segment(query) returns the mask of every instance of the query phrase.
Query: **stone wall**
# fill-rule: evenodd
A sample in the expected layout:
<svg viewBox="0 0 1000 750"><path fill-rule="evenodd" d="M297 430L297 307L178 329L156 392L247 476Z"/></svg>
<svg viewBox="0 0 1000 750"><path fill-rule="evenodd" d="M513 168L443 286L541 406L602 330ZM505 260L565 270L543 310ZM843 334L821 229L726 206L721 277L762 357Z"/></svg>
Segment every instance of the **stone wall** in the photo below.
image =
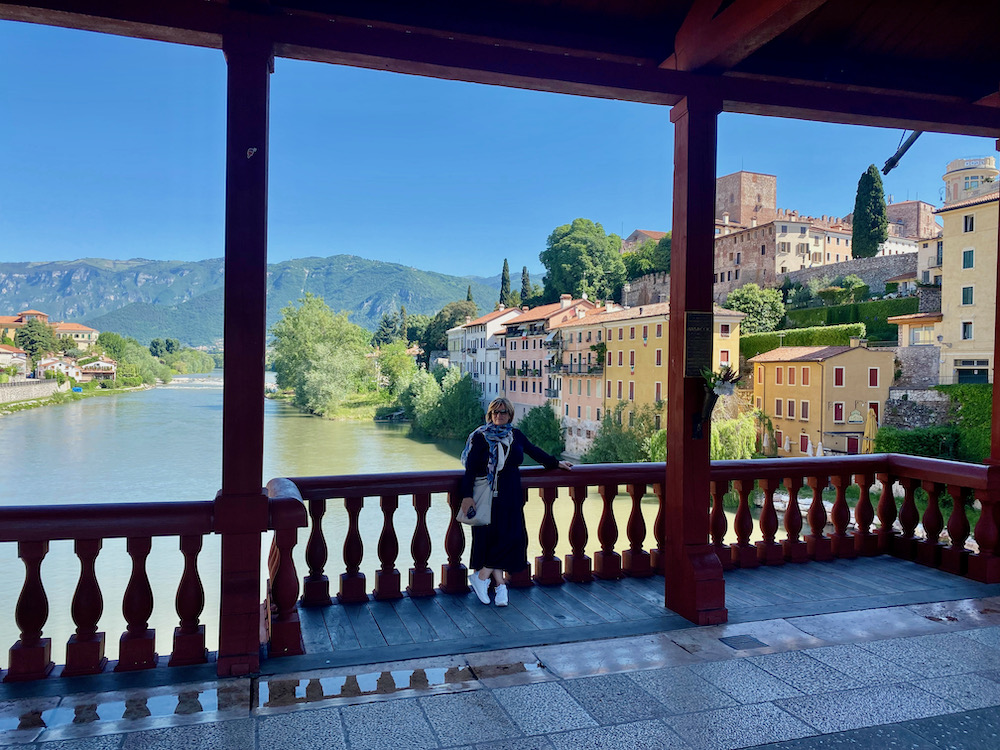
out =
<svg viewBox="0 0 1000 750"><path fill-rule="evenodd" d="M941 312L941 286L919 286L916 291L918 299L918 312Z"/></svg>
<svg viewBox="0 0 1000 750"><path fill-rule="evenodd" d="M626 306L635 306L661 302L669 302L670 288L670 274L659 272L643 276L628 283L623 289L621 303Z"/></svg>
<svg viewBox="0 0 1000 750"><path fill-rule="evenodd" d="M26 400L48 398L59 390L57 380L29 380L0 384L0 403L8 403ZM70 387L67 382L66 387Z"/></svg>
<svg viewBox="0 0 1000 750"><path fill-rule="evenodd" d="M882 417L882 425L903 429L918 429L947 423L954 417L951 399L945 394L935 390L910 388L895 388L890 389Z"/></svg>
<svg viewBox="0 0 1000 750"><path fill-rule="evenodd" d="M940 347L935 345L923 345L921 346L905 346L896 348L896 356L900 363L902 373L896 385L900 387L911 388L926 388L939 384Z"/></svg>
<svg viewBox="0 0 1000 750"><path fill-rule="evenodd" d="M884 293L886 280L907 273L917 274L917 252L896 255L856 259L839 263L795 271L777 275L777 285L781 285L786 277L791 281L805 285L809 280L826 276L834 277L854 274L860 277L869 287L872 294L879 295Z"/></svg>

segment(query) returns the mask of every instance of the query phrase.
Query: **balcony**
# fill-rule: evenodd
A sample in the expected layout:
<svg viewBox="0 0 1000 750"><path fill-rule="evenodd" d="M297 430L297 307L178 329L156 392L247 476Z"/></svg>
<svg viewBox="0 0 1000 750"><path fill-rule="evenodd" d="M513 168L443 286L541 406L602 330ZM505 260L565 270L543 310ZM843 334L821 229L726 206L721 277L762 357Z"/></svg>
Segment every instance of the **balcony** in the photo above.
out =
<svg viewBox="0 0 1000 750"><path fill-rule="evenodd" d="M547 388L544 392L546 398L555 399L560 398L560 390L556 388Z"/></svg>

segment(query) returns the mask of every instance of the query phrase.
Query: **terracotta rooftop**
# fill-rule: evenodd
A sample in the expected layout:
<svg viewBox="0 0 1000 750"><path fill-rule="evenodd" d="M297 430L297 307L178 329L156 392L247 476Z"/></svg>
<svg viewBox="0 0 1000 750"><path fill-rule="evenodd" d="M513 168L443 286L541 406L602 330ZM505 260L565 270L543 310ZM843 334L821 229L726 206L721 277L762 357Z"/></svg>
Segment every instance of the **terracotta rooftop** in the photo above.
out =
<svg viewBox="0 0 1000 750"><path fill-rule="evenodd" d="M490 312L476 319L472 320L468 323L464 324L464 327L476 325L481 325L512 312L519 312L517 308L505 308Z"/></svg>
<svg viewBox="0 0 1000 750"><path fill-rule="evenodd" d="M756 355L748 360L752 362L784 362L807 361L823 361L860 347L842 346L790 346L782 347Z"/></svg>
<svg viewBox="0 0 1000 750"><path fill-rule="evenodd" d="M524 323L550 319L558 316L561 312L575 317L575 306L580 305L590 308L597 307L594 303L584 299L575 299L570 301L568 306L564 307L561 302L538 306L525 311L518 317L508 322L508 325L518 325ZM563 317L562 320L568 319L568 317Z"/></svg>
<svg viewBox="0 0 1000 750"><path fill-rule="evenodd" d="M965 208L997 200L1000 195L1000 187L998 189L986 194L974 197L947 205L935 210L933 213L938 214L961 208Z"/></svg>
<svg viewBox="0 0 1000 750"><path fill-rule="evenodd" d="M887 322L892 323L925 321L930 322L939 321L943 319L943 313L939 311L935 312L921 312L896 316L891 316L887 318Z"/></svg>

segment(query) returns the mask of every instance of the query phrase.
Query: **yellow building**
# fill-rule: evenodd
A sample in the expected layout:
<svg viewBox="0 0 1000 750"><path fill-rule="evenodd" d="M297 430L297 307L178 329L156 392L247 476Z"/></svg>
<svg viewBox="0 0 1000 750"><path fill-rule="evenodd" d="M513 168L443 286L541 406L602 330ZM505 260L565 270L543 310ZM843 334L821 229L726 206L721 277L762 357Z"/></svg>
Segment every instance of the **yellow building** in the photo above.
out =
<svg viewBox="0 0 1000 750"><path fill-rule="evenodd" d="M942 384L959 383L992 382L996 296L996 282L998 231L998 203L1000 192L994 191L947 204L936 212L941 215L944 225L943 239L941 317L935 337L941 345L939 378Z"/></svg>
<svg viewBox="0 0 1000 750"><path fill-rule="evenodd" d="M806 456L822 443L824 453L859 453L868 412L871 408L879 419L894 375L894 354L890 351L875 351L859 346L781 347L752 357L754 387L754 405L773 421L779 456Z"/></svg>

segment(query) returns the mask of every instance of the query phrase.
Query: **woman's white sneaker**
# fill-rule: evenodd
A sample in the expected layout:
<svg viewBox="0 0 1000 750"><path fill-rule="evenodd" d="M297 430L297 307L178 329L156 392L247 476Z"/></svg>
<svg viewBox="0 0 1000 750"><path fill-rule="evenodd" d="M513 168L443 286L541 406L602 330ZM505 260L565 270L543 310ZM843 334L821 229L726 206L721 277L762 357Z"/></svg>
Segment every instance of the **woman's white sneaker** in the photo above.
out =
<svg viewBox="0 0 1000 750"><path fill-rule="evenodd" d="M488 605L490 604L490 600L488 592L489 580L480 579L476 571L470 574L469 582L471 587L476 594L481 603Z"/></svg>
<svg viewBox="0 0 1000 750"><path fill-rule="evenodd" d="M495 604L499 607L503 607L508 605L508 587L504 584L500 584L495 587Z"/></svg>

